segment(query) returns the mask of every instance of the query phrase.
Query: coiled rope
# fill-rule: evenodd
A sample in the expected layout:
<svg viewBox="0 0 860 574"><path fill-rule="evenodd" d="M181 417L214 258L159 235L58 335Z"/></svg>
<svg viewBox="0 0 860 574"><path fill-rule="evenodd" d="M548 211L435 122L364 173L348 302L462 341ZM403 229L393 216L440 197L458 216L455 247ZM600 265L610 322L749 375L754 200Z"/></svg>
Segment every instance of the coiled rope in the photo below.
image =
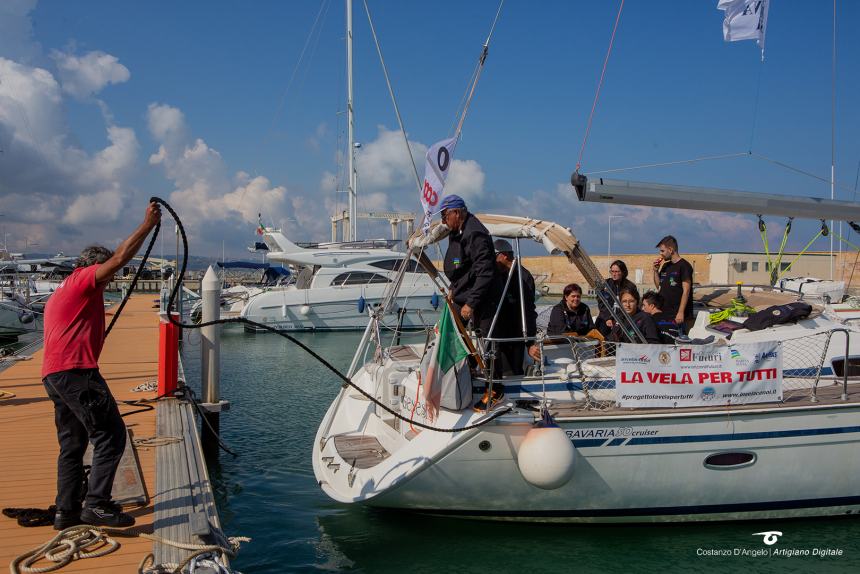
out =
<svg viewBox="0 0 860 574"><path fill-rule="evenodd" d="M226 539L227 546L215 544L207 545L178 542L134 529L118 529L79 525L62 530L47 542L15 558L10 564L10 574L42 574L60 569L76 559L94 558L109 554L117 550L120 545L113 537L139 537L192 552L182 563L153 566L154 557L149 553L140 564L138 571L144 574L179 573L197 557L207 554L221 554L233 559L236 555L241 543L251 541L249 537L231 537ZM34 566L42 560L50 563L43 566Z"/></svg>

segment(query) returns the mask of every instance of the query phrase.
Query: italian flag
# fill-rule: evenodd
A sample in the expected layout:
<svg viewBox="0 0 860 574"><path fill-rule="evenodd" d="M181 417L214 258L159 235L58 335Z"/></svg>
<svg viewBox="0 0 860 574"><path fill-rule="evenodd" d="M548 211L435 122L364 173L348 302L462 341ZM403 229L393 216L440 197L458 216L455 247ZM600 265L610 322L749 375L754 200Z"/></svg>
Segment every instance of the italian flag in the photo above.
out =
<svg viewBox="0 0 860 574"><path fill-rule="evenodd" d="M258 227L256 231L257 234L261 236L265 233L265 228L262 222L261 214L258 214Z"/></svg>
<svg viewBox="0 0 860 574"><path fill-rule="evenodd" d="M457 385L457 372L464 368L469 352L456 326L450 307L446 301L441 318L435 328L436 338L429 351L430 357L422 380L423 386L423 395L426 402L428 415L431 420L435 419L443 392L448 385Z"/></svg>

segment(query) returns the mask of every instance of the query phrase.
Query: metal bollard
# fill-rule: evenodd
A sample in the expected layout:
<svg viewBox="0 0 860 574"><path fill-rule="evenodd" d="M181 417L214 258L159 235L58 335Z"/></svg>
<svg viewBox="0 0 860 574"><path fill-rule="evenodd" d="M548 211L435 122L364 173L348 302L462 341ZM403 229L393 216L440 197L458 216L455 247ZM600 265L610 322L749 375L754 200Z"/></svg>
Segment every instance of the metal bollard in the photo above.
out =
<svg viewBox="0 0 860 574"><path fill-rule="evenodd" d="M211 325L201 328L201 376L202 404L200 405L204 412L204 419L201 436L204 453L208 458L218 458L218 435L220 431L220 411L228 408L228 403L220 400L220 325ZM202 322L204 323L220 319L220 304L221 282L212 266L210 265L201 283L202 311Z"/></svg>

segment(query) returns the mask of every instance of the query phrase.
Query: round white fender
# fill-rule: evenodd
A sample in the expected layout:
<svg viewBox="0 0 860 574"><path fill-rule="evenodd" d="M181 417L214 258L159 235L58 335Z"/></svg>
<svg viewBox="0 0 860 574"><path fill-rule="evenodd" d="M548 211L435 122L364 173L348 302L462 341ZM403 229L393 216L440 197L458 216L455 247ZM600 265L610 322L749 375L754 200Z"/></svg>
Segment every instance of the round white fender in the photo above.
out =
<svg viewBox="0 0 860 574"><path fill-rule="evenodd" d="M302 305L304 306L300 307L299 311L302 316L307 315L310 311L310 306L306 305Z"/></svg>
<svg viewBox="0 0 860 574"><path fill-rule="evenodd" d="M556 489L566 484L572 477L574 470L575 449L572 443L563 430L556 425L546 426L540 424L529 431L520 446L517 455L519 469L524 479L534 486L548 490Z"/></svg>

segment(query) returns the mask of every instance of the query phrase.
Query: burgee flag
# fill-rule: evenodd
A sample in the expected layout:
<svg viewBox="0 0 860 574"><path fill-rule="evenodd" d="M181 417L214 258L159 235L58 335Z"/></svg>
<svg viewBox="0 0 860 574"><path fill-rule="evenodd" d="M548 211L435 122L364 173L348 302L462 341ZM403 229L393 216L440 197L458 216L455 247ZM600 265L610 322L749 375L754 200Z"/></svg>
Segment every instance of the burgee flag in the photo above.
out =
<svg viewBox="0 0 860 574"><path fill-rule="evenodd" d="M428 417L432 420L436 418L440 404L449 408L461 408L464 393L467 401L471 394L471 380L469 374L469 368L466 364L469 352L454 322L449 306L447 302L435 329L436 337L421 368L422 373L423 395L427 405ZM464 374L468 380L466 392L462 387Z"/></svg>
<svg viewBox="0 0 860 574"><path fill-rule="evenodd" d="M425 176L420 198L424 213L422 228L426 233L436 209L443 197L444 185L451 165L453 161L453 154L459 137L455 137L438 142L429 148L426 155L425 170Z"/></svg>
<svg viewBox="0 0 860 574"><path fill-rule="evenodd" d="M769 0L719 0L717 8L725 12L723 27L724 41L731 42L745 40L756 40L762 51L762 61L764 57L765 36L769 4Z"/></svg>

